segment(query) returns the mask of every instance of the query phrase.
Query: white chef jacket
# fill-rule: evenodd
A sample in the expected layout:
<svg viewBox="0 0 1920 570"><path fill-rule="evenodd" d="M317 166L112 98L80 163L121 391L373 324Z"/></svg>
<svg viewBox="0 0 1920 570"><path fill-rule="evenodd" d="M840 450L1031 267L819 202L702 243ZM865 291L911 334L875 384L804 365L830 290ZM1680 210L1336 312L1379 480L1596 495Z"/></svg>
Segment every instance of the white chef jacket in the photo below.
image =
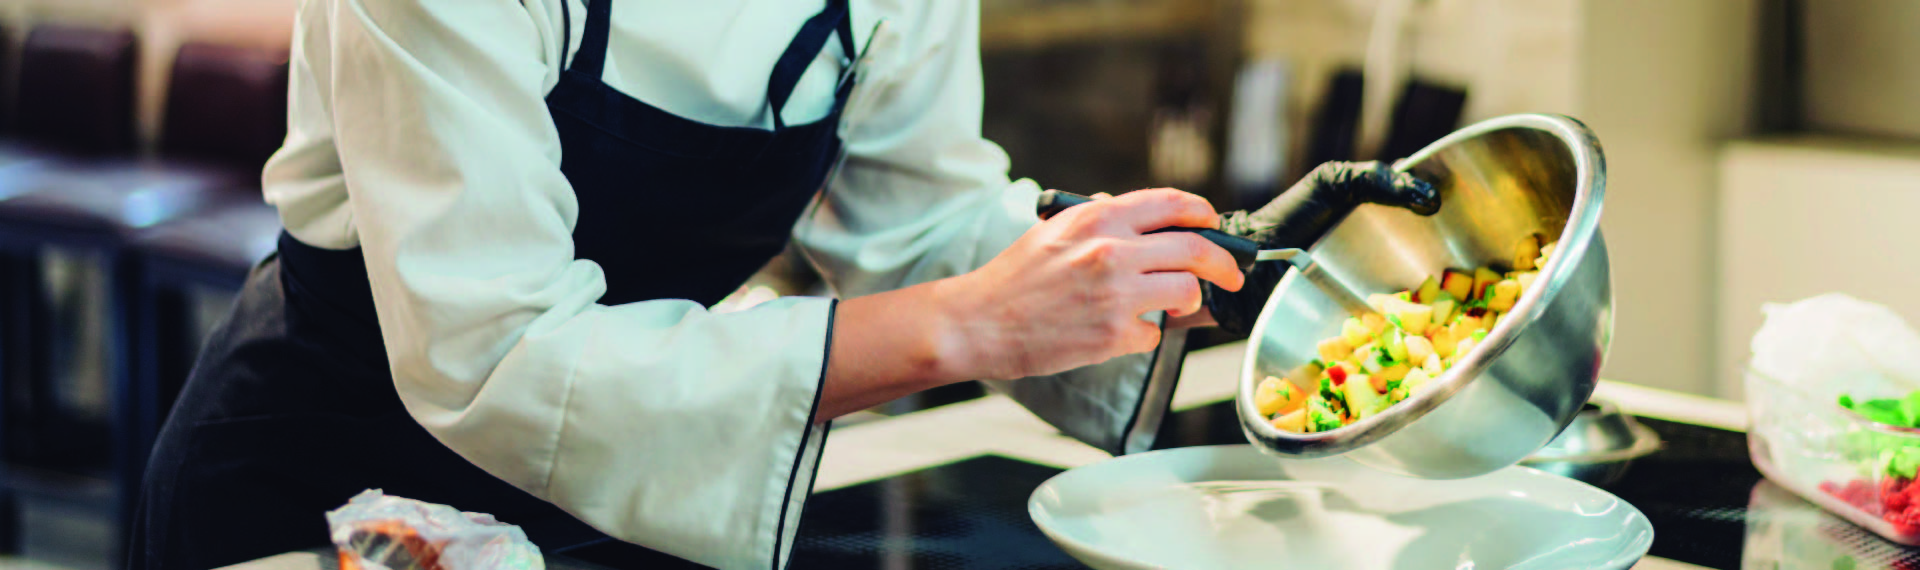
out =
<svg viewBox="0 0 1920 570"><path fill-rule="evenodd" d="M289 135L263 172L265 195L293 236L315 247L362 250L397 391L410 414L439 440L479 467L560 507L614 537L721 568L783 567L825 438L825 428L810 425L830 343L832 300L791 297L738 313L716 314L689 300L657 300L611 306L596 303L606 285L599 265L573 256L571 236L578 204L559 167L563 150L543 100L580 41L586 14L583 0L307 0L300 6L292 53ZM982 265L1035 223L1036 184L1008 178L1008 156L980 134L982 103L977 4L971 1L854 0L855 45L874 40L840 129L848 157L815 211L795 227L795 242L843 298L964 273ZM616 0L603 82L662 110L711 125L771 127L765 85L773 65L802 23L825 5L818 0ZM1051 377L994 383L1068 434L1115 453L1139 451L1149 442L1172 387L1170 374L1148 374L1179 362L1149 352ZM784 112L788 124L808 123L828 114L845 54L831 41L807 71Z"/></svg>

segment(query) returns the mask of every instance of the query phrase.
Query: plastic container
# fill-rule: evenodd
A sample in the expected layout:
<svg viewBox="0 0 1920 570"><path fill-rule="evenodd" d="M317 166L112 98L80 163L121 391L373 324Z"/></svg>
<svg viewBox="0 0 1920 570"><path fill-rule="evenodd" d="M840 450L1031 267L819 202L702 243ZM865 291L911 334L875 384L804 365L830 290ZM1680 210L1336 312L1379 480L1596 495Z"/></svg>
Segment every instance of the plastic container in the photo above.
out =
<svg viewBox="0 0 1920 570"><path fill-rule="evenodd" d="M1900 398L1912 389L1884 378L1854 377L1819 388L1833 393L1815 393L1748 368L1745 378L1751 423L1748 440L1750 455L1757 468L1771 481L1830 512L1896 543L1920 547L1920 485L1913 485L1915 473L1894 461L1902 448L1920 457L1920 430L1884 425L1867 419L1837 404L1841 390L1857 399Z"/></svg>

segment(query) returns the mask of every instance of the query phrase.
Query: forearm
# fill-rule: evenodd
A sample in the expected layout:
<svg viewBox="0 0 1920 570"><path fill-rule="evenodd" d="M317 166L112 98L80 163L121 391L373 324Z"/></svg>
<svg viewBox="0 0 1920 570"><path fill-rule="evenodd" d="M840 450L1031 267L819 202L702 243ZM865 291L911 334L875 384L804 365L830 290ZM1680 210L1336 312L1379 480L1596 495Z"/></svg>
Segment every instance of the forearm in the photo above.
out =
<svg viewBox="0 0 1920 570"><path fill-rule="evenodd" d="M843 301L839 305L833 322L832 346L816 419L822 422L924 390L968 379L955 368L957 324L951 321L940 302L940 289L951 285L947 279Z"/></svg>

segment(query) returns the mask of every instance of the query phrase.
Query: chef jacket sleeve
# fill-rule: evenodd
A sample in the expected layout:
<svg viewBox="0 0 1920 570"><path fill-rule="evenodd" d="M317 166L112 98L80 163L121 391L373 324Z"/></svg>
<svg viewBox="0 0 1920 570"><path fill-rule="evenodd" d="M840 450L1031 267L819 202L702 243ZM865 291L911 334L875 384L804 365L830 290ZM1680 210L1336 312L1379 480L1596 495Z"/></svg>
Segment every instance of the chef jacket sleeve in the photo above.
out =
<svg viewBox="0 0 1920 570"><path fill-rule="evenodd" d="M981 134L983 97L977 2L927 2L917 14L889 20L873 39L869 59L851 100L843 132L848 156L809 217L796 228L796 242L840 296L852 297L965 273L983 265L1038 222L1034 209L1040 188L1030 179L1010 180L1007 153ZM1185 331L1172 331L1157 351L1120 357L1107 362L1043 378L986 382L990 388L1006 393L1067 435L1116 455L1149 448L1178 376ZM855 11L857 31L872 30L874 14Z"/></svg>
<svg viewBox="0 0 1920 570"><path fill-rule="evenodd" d="M322 101L328 109L296 109L297 137L333 137L333 144L294 144L267 169L266 184L340 183L348 189L351 225L359 238L396 387L407 411L442 443L490 473L555 504L615 537L723 569L783 567L826 433L814 420L835 306L829 299L793 298L722 316L689 301L665 300L610 306L596 304L606 287L600 266L574 256L571 236L577 202L559 168L560 146L542 97L561 42L543 33L519 3L460 0L317 0L303 3L293 86L296 101Z"/></svg>

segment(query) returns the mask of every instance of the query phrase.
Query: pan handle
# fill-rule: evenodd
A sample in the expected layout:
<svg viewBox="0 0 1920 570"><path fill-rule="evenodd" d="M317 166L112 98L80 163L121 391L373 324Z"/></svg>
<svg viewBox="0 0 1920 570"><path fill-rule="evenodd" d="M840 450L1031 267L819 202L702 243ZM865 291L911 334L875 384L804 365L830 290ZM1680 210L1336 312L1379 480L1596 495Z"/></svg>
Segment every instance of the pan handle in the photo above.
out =
<svg viewBox="0 0 1920 570"><path fill-rule="evenodd" d="M1227 251L1235 260L1242 272L1250 271L1260 250L1259 244L1255 241L1225 233L1215 229L1184 227L1168 227L1151 231L1146 233L1178 232L1193 233L1204 238ZM1092 198L1057 190L1046 190L1041 192L1037 204L1037 214L1043 220L1048 219L1065 209L1092 201Z"/></svg>

